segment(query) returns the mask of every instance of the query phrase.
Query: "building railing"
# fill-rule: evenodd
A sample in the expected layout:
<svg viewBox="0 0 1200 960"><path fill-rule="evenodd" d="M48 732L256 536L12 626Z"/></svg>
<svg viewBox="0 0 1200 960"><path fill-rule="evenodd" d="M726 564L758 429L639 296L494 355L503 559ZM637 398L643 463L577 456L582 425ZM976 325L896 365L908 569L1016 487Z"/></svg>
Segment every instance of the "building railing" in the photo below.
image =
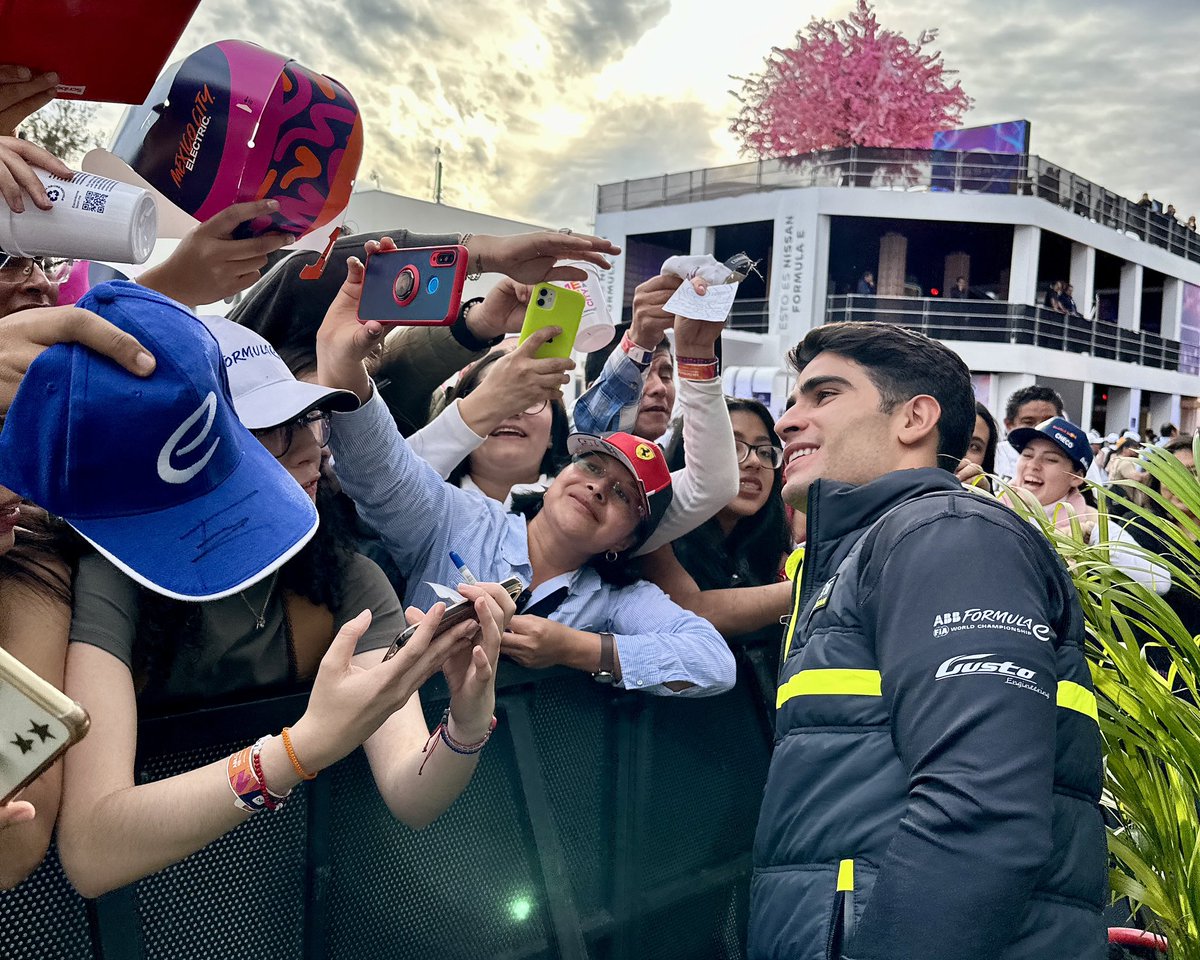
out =
<svg viewBox="0 0 1200 960"><path fill-rule="evenodd" d="M1021 344L1137 364L1148 367L1194 374L1200 372L1200 353L1196 348L1151 333L1128 330L1112 323L1062 314L1039 307L1002 301L880 297L857 295L828 296L824 322L871 321L894 323L942 340Z"/></svg>
<svg viewBox="0 0 1200 960"><path fill-rule="evenodd" d="M776 644L764 646L736 648L739 682L729 694L703 699L662 698L604 687L576 670L527 671L504 661L497 684L498 727L463 795L431 827L415 833L394 820L379 796L361 749L297 790L281 812L258 815L186 860L92 902L71 890L53 851L41 868L15 890L0 894L0 956L7 960L133 960L251 956L265 960L348 960L362 957L531 960L604 958L743 957L751 846L770 754ZM145 721L139 727L137 783L163 779L214 761L298 718L305 694ZM438 677L421 690L426 719L433 726L445 706L447 691ZM188 816L185 807L163 815Z"/></svg>
<svg viewBox="0 0 1200 960"><path fill-rule="evenodd" d="M722 198L766 190L811 187L852 187L924 192L1000 193L1040 197L1083 217L1137 237L1192 261L1200 262L1200 236L1171 217L1130 200L1037 156L926 150L853 147L775 159L763 160L599 185L596 212L605 213Z"/></svg>

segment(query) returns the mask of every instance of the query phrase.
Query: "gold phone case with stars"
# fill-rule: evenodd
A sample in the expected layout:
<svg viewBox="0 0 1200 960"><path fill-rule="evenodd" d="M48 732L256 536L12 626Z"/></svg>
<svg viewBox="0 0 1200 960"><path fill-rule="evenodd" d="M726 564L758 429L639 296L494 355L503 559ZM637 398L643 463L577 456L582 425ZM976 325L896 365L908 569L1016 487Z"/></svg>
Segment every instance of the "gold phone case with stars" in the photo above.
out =
<svg viewBox="0 0 1200 960"><path fill-rule="evenodd" d="M82 739L89 729L90 719L83 708L4 650L0 648L0 803L6 803L50 766L68 747Z"/></svg>

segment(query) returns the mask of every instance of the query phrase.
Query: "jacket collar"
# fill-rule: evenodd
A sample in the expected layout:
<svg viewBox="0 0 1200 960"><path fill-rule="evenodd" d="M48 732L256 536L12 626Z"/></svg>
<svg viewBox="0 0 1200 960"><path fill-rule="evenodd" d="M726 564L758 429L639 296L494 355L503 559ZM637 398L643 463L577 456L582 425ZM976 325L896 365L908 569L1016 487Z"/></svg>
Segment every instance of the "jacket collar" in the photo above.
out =
<svg viewBox="0 0 1200 960"><path fill-rule="evenodd" d="M809 494L809 501L817 508L809 510L809 517L817 516L817 529L810 531L813 542L824 544L840 540L850 534L863 530L889 510L903 502L927 493L961 489L961 484L953 474L939 467L893 471L863 485L820 479L814 482Z"/></svg>

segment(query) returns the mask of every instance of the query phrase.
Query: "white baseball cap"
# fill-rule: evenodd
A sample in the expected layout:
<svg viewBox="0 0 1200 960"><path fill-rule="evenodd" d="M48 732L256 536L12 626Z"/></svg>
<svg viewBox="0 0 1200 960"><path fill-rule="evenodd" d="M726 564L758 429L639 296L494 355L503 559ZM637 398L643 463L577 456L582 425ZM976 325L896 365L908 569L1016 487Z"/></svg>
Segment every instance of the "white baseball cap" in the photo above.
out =
<svg viewBox="0 0 1200 960"><path fill-rule="evenodd" d="M354 393L297 380L271 344L253 330L217 315L200 318L216 339L220 348L236 414L247 429L266 429L287 423L314 409L337 412L356 410L359 404Z"/></svg>

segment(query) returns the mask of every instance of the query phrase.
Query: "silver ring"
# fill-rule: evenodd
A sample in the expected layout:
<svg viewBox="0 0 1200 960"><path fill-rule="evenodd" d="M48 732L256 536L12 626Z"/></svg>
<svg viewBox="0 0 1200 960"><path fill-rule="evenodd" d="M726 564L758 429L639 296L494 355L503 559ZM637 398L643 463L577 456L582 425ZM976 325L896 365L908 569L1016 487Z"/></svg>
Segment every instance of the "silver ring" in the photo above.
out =
<svg viewBox="0 0 1200 960"><path fill-rule="evenodd" d="M558 232L570 236L573 232L571 228L567 227L559 228Z"/></svg>

